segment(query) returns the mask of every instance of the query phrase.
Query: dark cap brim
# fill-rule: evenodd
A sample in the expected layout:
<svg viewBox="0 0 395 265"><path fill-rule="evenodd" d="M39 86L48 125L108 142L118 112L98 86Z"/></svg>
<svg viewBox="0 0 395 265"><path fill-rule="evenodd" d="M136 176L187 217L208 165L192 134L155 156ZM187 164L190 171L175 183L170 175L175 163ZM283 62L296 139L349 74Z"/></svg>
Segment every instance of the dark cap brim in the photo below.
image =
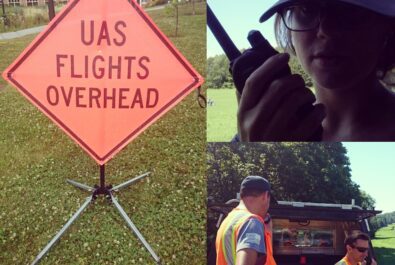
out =
<svg viewBox="0 0 395 265"><path fill-rule="evenodd" d="M364 8L368 9L379 14L390 17L395 17L395 0L379 0L381 1L375 0L335 0L337 1L354 5ZM290 5L294 4L296 2L300 2L300 0L280 0L275 4L262 15L259 20L261 23L267 20L277 12L283 8ZM325 0L328 1L330 0Z"/></svg>

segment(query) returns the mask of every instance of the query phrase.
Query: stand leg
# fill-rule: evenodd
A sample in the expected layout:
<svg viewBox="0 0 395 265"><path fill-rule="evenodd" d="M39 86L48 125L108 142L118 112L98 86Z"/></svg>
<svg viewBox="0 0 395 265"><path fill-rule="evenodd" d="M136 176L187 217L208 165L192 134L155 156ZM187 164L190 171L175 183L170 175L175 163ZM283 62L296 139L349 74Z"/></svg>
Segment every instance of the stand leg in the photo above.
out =
<svg viewBox="0 0 395 265"><path fill-rule="evenodd" d="M59 239L64 233L78 217L82 212L88 205L91 202L92 198L93 197L88 197L84 203L77 211L62 228L56 235L46 246L39 254L33 262L32 265L38 264L39 262L45 255L50 249Z"/></svg>
<svg viewBox="0 0 395 265"><path fill-rule="evenodd" d="M95 189L85 184L80 183L73 180L67 179L66 181L70 184L78 188L82 189L86 191L91 192Z"/></svg>
<svg viewBox="0 0 395 265"><path fill-rule="evenodd" d="M116 198L111 195L112 202L113 202L117 209L128 225L145 247L150 253L153 258L156 262L158 264L160 264L160 260L159 258L148 243L144 238L137 228L132 222L118 202Z"/></svg>
<svg viewBox="0 0 395 265"><path fill-rule="evenodd" d="M127 181L116 186L111 189L111 191L117 191L128 186L137 181L141 179L150 174L150 172L146 172L148 173L145 173L141 175Z"/></svg>

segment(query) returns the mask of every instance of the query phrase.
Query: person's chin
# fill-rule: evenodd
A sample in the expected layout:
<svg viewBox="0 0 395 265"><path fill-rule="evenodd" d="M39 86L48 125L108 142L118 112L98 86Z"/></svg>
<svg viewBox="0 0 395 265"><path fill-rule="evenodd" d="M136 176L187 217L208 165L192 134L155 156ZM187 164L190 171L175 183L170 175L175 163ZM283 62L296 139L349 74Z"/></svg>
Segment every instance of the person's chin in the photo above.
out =
<svg viewBox="0 0 395 265"><path fill-rule="evenodd" d="M345 79L340 76L337 76L327 72L322 72L324 73L316 73L313 77L314 84L319 87L324 88L330 90L337 90L339 91L344 89L348 86L345 83Z"/></svg>

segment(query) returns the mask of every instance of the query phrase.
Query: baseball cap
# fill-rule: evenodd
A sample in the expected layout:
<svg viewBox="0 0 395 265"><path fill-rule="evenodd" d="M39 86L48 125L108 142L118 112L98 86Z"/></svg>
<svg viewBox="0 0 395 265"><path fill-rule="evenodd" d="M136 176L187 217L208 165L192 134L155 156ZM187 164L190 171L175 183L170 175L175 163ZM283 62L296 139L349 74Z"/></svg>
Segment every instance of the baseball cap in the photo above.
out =
<svg viewBox="0 0 395 265"><path fill-rule="evenodd" d="M395 0L319 0L322 1L336 1L350 4L365 8L385 16L391 17L395 17ZM260 17L259 22L263 22L269 19L270 17L283 8L301 1L299 0L279 0Z"/></svg>
<svg viewBox="0 0 395 265"><path fill-rule="evenodd" d="M241 192L246 189L251 189L263 192L269 192L271 199L271 201L275 203L277 202L272 193L271 192L271 186L267 179L264 178L260 176L247 176L242 182L240 188L240 192Z"/></svg>

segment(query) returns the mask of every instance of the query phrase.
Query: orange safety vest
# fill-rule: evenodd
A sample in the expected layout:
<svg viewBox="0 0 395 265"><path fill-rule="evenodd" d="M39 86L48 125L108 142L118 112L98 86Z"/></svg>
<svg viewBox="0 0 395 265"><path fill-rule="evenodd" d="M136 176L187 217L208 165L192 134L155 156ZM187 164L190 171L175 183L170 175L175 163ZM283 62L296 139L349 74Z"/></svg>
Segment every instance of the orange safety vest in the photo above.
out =
<svg viewBox="0 0 395 265"><path fill-rule="evenodd" d="M334 265L339 264L344 265L342 264L347 265L351 265L351 264L348 259L347 256L343 257L343 259ZM358 265L360 265L363 263L359 262Z"/></svg>
<svg viewBox="0 0 395 265"><path fill-rule="evenodd" d="M266 261L265 265L276 265L276 263L273 256L272 238L272 234L267 227L269 226L268 224L264 224L265 226L265 236L266 250L267 254Z"/></svg>
<svg viewBox="0 0 395 265"><path fill-rule="evenodd" d="M247 209L234 208L228 215L222 223L217 233L216 242L216 250L217 254L216 265L234 265L236 262L236 245L239 232L242 225L249 219L253 217L259 220L263 225L264 223L263 218L257 215L250 213ZM273 253L271 235L267 228L264 235L266 247L266 263L261 265L276 265L273 257Z"/></svg>

